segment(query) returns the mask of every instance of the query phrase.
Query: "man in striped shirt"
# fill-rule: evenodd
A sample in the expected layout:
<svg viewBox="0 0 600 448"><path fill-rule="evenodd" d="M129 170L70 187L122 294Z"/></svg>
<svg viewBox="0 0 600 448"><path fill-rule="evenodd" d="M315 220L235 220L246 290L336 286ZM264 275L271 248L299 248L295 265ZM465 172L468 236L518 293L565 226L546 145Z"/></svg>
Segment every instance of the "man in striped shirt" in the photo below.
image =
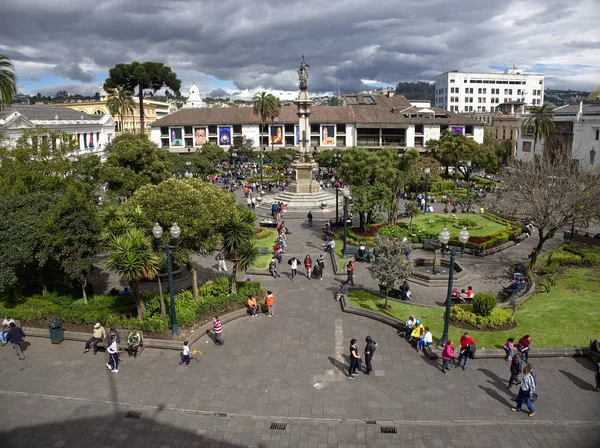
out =
<svg viewBox="0 0 600 448"><path fill-rule="evenodd" d="M535 391L535 382L531 373L531 367L527 366L523 369L523 375L521 385L518 394L516 407L510 409L514 412L520 412L524 401L529 410L529 417L533 417L535 414L535 409L532 402L533 395Z"/></svg>
<svg viewBox="0 0 600 448"><path fill-rule="evenodd" d="M221 338L222 330L221 322L218 316L213 317L213 329L215 336L215 344L219 345L223 345L224 342L223 342Z"/></svg>

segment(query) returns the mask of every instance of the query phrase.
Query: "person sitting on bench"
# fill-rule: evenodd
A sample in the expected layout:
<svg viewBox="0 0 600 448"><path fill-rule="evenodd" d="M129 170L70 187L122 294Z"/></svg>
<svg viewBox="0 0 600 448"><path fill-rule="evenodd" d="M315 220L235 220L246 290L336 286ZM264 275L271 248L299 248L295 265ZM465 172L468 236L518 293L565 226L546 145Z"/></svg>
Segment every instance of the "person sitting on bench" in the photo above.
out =
<svg viewBox="0 0 600 448"><path fill-rule="evenodd" d="M366 246L362 245L358 248L357 252L356 257L355 257L357 261L363 261L370 262L371 258L371 253L367 251Z"/></svg>
<svg viewBox="0 0 600 448"><path fill-rule="evenodd" d="M406 338L412 331L415 325L416 319L414 315L410 314L406 322L405 323L403 330L399 333L399 335Z"/></svg>
<svg viewBox="0 0 600 448"><path fill-rule="evenodd" d="M335 247L335 242L331 236L329 236L326 243L323 244L325 252L329 252L327 253L334 251Z"/></svg>
<svg viewBox="0 0 600 448"><path fill-rule="evenodd" d="M128 336L127 342L128 346L127 349L130 357L132 356L135 358L137 355L142 342L140 334L135 330L131 329Z"/></svg>
<svg viewBox="0 0 600 448"><path fill-rule="evenodd" d="M413 331L411 332L409 341L412 341L416 339L420 339L424 333L424 327L422 323L417 319L414 326Z"/></svg>

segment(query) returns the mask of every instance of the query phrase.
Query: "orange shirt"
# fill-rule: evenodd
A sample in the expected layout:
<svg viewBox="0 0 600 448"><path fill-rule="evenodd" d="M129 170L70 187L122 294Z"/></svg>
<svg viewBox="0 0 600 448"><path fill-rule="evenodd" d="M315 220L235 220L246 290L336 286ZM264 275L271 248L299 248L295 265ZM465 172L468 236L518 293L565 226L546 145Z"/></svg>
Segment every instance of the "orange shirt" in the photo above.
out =
<svg viewBox="0 0 600 448"><path fill-rule="evenodd" d="M266 296L265 300L265 304L268 306L272 306L274 302L274 295L272 294L270 294Z"/></svg>
<svg viewBox="0 0 600 448"><path fill-rule="evenodd" d="M255 298L253 297L252 297L248 299L247 302L248 307L252 307L252 308L256 307L257 303Z"/></svg>

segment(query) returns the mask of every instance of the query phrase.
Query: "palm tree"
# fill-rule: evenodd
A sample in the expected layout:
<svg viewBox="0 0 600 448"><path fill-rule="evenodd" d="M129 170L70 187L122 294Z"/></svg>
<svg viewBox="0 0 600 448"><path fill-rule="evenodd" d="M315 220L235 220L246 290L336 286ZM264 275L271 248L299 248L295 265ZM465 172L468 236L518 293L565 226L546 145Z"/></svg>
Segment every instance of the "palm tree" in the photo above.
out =
<svg viewBox="0 0 600 448"><path fill-rule="evenodd" d="M128 281L136 300L138 318L142 320L145 313L145 307L139 289L139 281L145 278L152 279L158 274L158 258L153 250L151 240L145 232L139 229L133 228L129 228L124 234L111 238L108 244L110 254L106 264L110 270L120 275L124 280Z"/></svg>
<svg viewBox="0 0 600 448"><path fill-rule="evenodd" d="M254 224L256 216L252 211L242 207L238 207L236 213L232 219L226 223L223 229L223 248L227 256L233 263L231 278L231 293L237 293L236 276L238 270L245 270L253 265L258 254L258 249L256 241L254 239Z"/></svg>
<svg viewBox="0 0 600 448"><path fill-rule="evenodd" d="M271 103L269 115L269 117L271 120L272 124L272 128L273 128L274 120L281 112L282 108L282 104L279 98L276 97L270 94L271 98L270 99ZM272 150L274 150L274 143L275 142L271 141L272 146Z"/></svg>
<svg viewBox="0 0 600 448"><path fill-rule="evenodd" d="M262 122L262 126L261 141L259 146L259 151L262 146L264 136L263 136L266 123L267 119L271 117L275 97L271 94L267 94L265 91L258 93L253 97L253 114L260 116Z"/></svg>
<svg viewBox="0 0 600 448"><path fill-rule="evenodd" d="M7 56L0 54L0 111L4 110L5 105L11 105L17 92L16 85L16 77L14 73L14 68Z"/></svg>
<svg viewBox="0 0 600 448"><path fill-rule="evenodd" d="M107 105L109 112L112 116L119 116L120 120L120 131L123 132L123 117L127 114L133 115L135 108L135 103L133 99L132 92L128 90L123 86L118 85L114 88L108 89L108 98Z"/></svg>
<svg viewBox="0 0 600 448"><path fill-rule="evenodd" d="M538 139L546 139L551 135L554 130L554 124L553 119L554 115L553 111L548 104L544 104L541 106L533 108L529 117L525 120L523 128L525 133L529 133L532 127L533 129L534 140L533 147L533 152L535 155L536 144Z"/></svg>

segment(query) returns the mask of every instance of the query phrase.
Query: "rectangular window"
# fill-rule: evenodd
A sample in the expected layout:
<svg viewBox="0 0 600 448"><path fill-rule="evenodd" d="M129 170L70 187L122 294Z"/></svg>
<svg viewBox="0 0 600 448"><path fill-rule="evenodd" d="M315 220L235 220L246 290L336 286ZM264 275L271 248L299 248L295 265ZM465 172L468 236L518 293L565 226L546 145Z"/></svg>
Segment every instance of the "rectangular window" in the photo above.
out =
<svg viewBox="0 0 600 448"><path fill-rule="evenodd" d="M345 134L346 132L346 125L344 124L337 124L336 127L336 132L339 134Z"/></svg>
<svg viewBox="0 0 600 448"><path fill-rule="evenodd" d="M294 133L294 125L292 124L285 124L284 130L285 128L285 133Z"/></svg>
<svg viewBox="0 0 600 448"><path fill-rule="evenodd" d="M600 129L596 129L595 134L595 140L600 140Z"/></svg>
<svg viewBox="0 0 600 448"><path fill-rule="evenodd" d="M311 133L315 133L320 134L320 124L316 123L311 123ZM321 145L316 145L319 146Z"/></svg>
<svg viewBox="0 0 600 448"><path fill-rule="evenodd" d="M184 129L184 134L187 135L192 135L192 127L190 126L185 126Z"/></svg>
<svg viewBox="0 0 600 448"><path fill-rule="evenodd" d="M423 134L424 130L424 125L420 124L421 125L415 125L415 134Z"/></svg>
<svg viewBox="0 0 600 448"><path fill-rule="evenodd" d="M217 135L217 126L215 125L209 125L209 134ZM216 143L216 140L215 141Z"/></svg>
<svg viewBox="0 0 600 448"><path fill-rule="evenodd" d="M450 81L450 83L455 83L455 79L451 78Z"/></svg>
<svg viewBox="0 0 600 448"><path fill-rule="evenodd" d="M242 125L233 125L233 133L236 134L241 134L242 132Z"/></svg>
<svg viewBox="0 0 600 448"><path fill-rule="evenodd" d="M473 126L470 126L470 125L465 127L465 135L473 135L473 128L474 130Z"/></svg>
<svg viewBox="0 0 600 448"><path fill-rule="evenodd" d="M160 129L161 133L161 137L162 136L168 137L169 135L169 131L168 127L161 127ZM168 147L168 144L167 145Z"/></svg>
<svg viewBox="0 0 600 448"><path fill-rule="evenodd" d="M531 149L532 143L528 141L524 141L523 143L522 150L524 152L531 152Z"/></svg>

